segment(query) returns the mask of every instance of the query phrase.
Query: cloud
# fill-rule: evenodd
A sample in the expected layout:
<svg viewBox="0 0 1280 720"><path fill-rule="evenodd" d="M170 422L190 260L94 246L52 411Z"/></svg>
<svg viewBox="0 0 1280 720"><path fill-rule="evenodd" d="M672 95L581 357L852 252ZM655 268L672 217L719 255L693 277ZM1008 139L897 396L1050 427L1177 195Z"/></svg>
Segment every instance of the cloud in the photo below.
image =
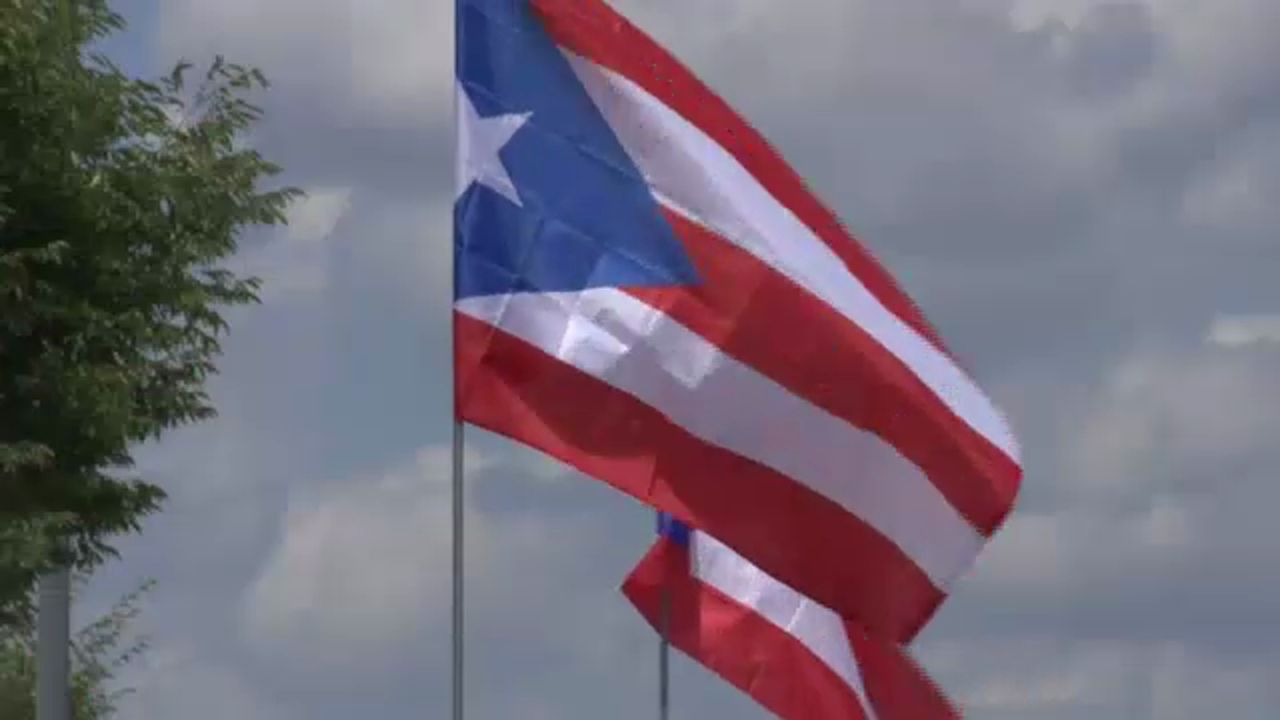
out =
<svg viewBox="0 0 1280 720"><path fill-rule="evenodd" d="M453 31L453 3L404 0L275 0L265 3L254 0L168 0L160 5L159 42L165 57L224 54L237 61L261 66L294 103L324 114L339 122L396 126L429 120L450 103Z"/></svg>
<svg viewBox="0 0 1280 720"><path fill-rule="evenodd" d="M1280 406L1260 399L1280 396L1280 365L1271 351L1239 352L1199 343L1181 346L1135 347L1120 358L1086 397L1056 406L1064 417L1052 435L1064 443L1059 452L1032 457L1024 490L1027 501L1016 511L921 640L926 659L950 689L966 695L983 717L1084 717L1097 712L1112 716L1165 718L1181 705L1201 708L1171 678L1199 666L1222 687L1250 688L1230 704L1242 716L1268 706L1269 678L1280 674L1280 636L1270 631L1268 617L1280 597L1280 580L1258 568L1270 567L1269 546L1257 541L1268 534L1279 495L1272 470L1280 460L1272 430L1280 421ZM962 669L949 669L947 646L967 647L967 657L988 655L974 646L984 640L1022 649L1020 659L993 659L972 671L990 674L986 679L965 678ZM1075 646L1093 648L1065 665L1056 660Z"/></svg>
<svg viewBox="0 0 1280 720"><path fill-rule="evenodd" d="M1179 642L1073 641L1041 636L1018 639L975 639L962 643L933 645L924 651L931 664L954 685L967 711L977 717L999 720L1033 716L1050 720L1096 716L1157 718L1164 720L1199 718L1233 707L1233 717L1265 719L1278 698L1274 683L1279 673L1253 665L1259 658L1236 657L1199 650ZM973 663L973 657L984 657L984 663Z"/></svg>
<svg viewBox="0 0 1280 720"><path fill-rule="evenodd" d="M351 187L339 188L315 188L309 191L288 210L288 236L291 241L315 243L327 239L350 207Z"/></svg>
<svg viewBox="0 0 1280 720"><path fill-rule="evenodd" d="M1280 344L1280 315L1254 315L1238 316L1224 315L1216 318L1210 328L1206 340L1212 344L1228 348L1236 348L1270 344Z"/></svg>
<svg viewBox="0 0 1280 720"><path fill-rule="evenodd" d="M208 662L203 653L191 648L161 646L150 650L125 671L120 680L122 685L132 690L119 705L122 716L144 720L164 720L178 716L195 720L214 720L231 717L241 720L288 720L297 716L257 690L251 680L233 668Z"/></svg>
<svg viewBox="0 0 1280 720"><path fill-rule="evenodd" d="M373 196L365 198L367 205L362 208L361 236L377 240L366 242L360 251L367 264L364 268L399 296L403 301L417 305L425 313L435 313L430 319L443 325L443 312L449 309L452 278L452 200L443 196L434 196L414 202L385 203Z"/></svg>
<svg viewBox="0 0 1280 720"><path fill-rule="evenodd" d="M645 691L633 678L652 669L652 633L620 597L618 583L652 538L652 515L591 480L546 482L548 462L474 432L467 455L466 567L468 656L475 712L482 716L589 717L609 712L621 696ZM431 701L380 700L427 712L442 712L447 695L450 588L450 500L448 448L434 446L421 449L411 461L374 474L295 488L291 495L279 534L238 603L238 636L260 674L287 688L306 689L354 709L393 690L402 669L410 666L432 678L424 685Z"/></svg>
<svg viewBox="0 0 1280 720"><path fill-rule="evenodd" d="M451 532L451 451L442 446L421 449L411 462L374 476L303 486L291 492L278 539L242 600L241 614L244 637L262 656L300 663L318 672L369 674L417 651L412 645L428 631L438 632L448 623ZM587 557L577 539L608 536L590 514L531 512L520 502L477 502L492 484L503 494L534 497L545 491L577 496L583 488L563 486L566 469L533 453L488 442L471 442L466 455L467 489L465 530L468 603L474 612L518 616L496 622L485 634L513 631L532 606L558 615L570 606L577 613L595 614L564 596L573 586L574 563ZM495 478L513 473L531 488L522 492ZM581 649L591 655L600 647L590 642ZM626 564L604 569L622 575Z"/></svg>
<svg viewBox="0 0 1280 720"><path fill-rule="evenodd" d="M1238 708L1240 718L1265 718L1280 701L1280 689L1276 686L1280 676L1280 665L1275 657L1265 658L1260 662L1251 658L1217 659L1200 655L1182 645L1168 644L1157 648L1152 659L1151 698L1151 717L1172 720L1194 720L1212 715L1227 707Z"/></svg>
<svg viewBox="0 0 1280 720"><path fill-rule="evenodd" d="M352 188L348 187L318 187L309 189L304 197L294 202L288 211L288 225L270 235L261 243L242 252L236 260L245 273L261 279L264 283L259 295L263 302L295 301L319 295L325 290L330 280L330 262L335 250L332 246L336 231L351 207Z"/></svg>
<svg viewBox="0 0 1280 720"><path fill-rule="evenodd" d="M378 477L301 488L291 494L277 546L269 553L256 580L246 593L243 610L245 637L258 649L268 655L324 665L337 662L342 671L369 670L367 658L380 657L425 625L441 622L447 615L449 588L442 570L447 567L450 535L450 449L428 447L409 464ZM474 537L488 532L471 512L468 525ZM484 565L484 557L471 557L472 569ZM483 467L485 461L473 455L468 465Z"/></svg>
<svg viewBox="0 0 1280 720"><path fill-rule="evenodd" d="M1240 355L1208 348L1187 353L1141 351L1130 356L1115 368L1098 393L1092 413L1081 420L1074 464L1068 469L1070 482L1082 489L1132 489L1144 493L1171 483L1195 483L1201 487L1222 482L1219 472L1234 460L1252 458L1271 451L1271 428L1280 418L1280 408L1257 399L1280 395L1280 370L1270 355Z"/></svg>
<svg viewBox="0 0 1280 720"><path fill-rule="evenodd" d="M1103 3L1103 0L1013 0L1006 3L1009 16L1017 28L1024 30L1032 30L1046 26L1060 24L1069 28L1077 27L1085 21L1090 11Z"/></svg>
<svg viewBox="0 0 1280 720"><path fill-rule="evenodd" d="M977 711L993 712L1040 713L1064 707L1076 706L1082 709L1113 704L1116 697L1124 692L1134 668L1133 660L1122 648L1096 647L1079 648L1055 668L986 678L969 691L966 698L968 708Z"/></svg>

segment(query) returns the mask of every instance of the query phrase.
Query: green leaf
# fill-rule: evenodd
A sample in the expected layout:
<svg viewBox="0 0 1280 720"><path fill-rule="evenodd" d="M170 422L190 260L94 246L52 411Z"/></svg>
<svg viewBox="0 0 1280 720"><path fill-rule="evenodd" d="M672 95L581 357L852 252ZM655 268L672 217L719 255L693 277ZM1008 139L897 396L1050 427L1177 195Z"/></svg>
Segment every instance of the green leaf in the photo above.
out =
<svg viewBox="0 0 1280 720"><path fill-rule="evenodd" d="M0 625L17 614L39 571L57 560L88 568L113 554L112 537L137 530L142 518L160 508L164 492L145 478L127 477L136 445L176 427L214 416L204 385L214 368L227 327L223 314L229 307L256 302L257 280L238 276L226 267L248 227L281 224L297 190L265 186L279 170L244 141L263 113L251 96L267 84L261 72L215 57L193 89L185 81L192 64L184 60L159 79L132 78L92 48L125 25L106 0L0 0Z"/></svg>

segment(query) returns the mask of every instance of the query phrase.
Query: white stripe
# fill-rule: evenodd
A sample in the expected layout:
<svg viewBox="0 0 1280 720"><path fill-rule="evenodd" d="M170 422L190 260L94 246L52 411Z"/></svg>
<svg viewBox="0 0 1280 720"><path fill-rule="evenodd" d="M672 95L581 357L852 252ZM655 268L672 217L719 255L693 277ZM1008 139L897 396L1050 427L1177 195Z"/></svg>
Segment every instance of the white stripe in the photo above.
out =
<svg viewBox="0 0 1280 720"><path fill-rule="evenodd" d="M861 328L908 367L949 409L1017 463L1019 456L1017 442L1003 416L974 382L943 353L886 307L863 284L816 234L768 191L736 158L689 121L629 79L565 50L578 77L661 202L729 240L824 301Z"/></svg>
<svg viewBox="0 0 1280 720"><path fill-rule="evenodd" d="M850 511L896 545L942 590L971 566L985 539L955 510L925 475L890 445L815 406L732 357L664 313L615 288L597 288L582 292L534 293L466 298L457 303L457 311L498 327L562 361L642 401L701 440L768 466ZM725 478L725 492L732 492L732 478Z"/></svg>
<svg viewBox="0 0 1280 720"><path fill-rule="evenodd" d="M867 697L863 679L844 624L838 615L768 575L722 543L707 534L694 531L691 535L691 569L694 577L754 612L796 639L840 677L855 693L862 705L868 720L876 720L876 714Z"/></svg>

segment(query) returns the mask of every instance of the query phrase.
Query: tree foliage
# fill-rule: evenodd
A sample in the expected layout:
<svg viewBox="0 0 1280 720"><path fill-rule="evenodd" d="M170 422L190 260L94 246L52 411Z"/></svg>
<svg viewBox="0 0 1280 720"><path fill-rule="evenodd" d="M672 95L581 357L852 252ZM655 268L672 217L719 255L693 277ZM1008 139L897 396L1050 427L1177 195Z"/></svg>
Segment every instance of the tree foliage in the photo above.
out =
<svg viewBox="0 0 1280 720"><path fill-rule="evenodd" d="M112 687L118 672L146 650L146 640L132 636L130 627L139 613L139 601L152 585L148 583L122 599L105 614L78 631L72 641L71 707L74 720L108 720L116 716L117 704L129 691ZM0 716L6 720L35 720L36 668L36 632L34 615L24 611L12 624L0 628Z"/></svg>
<svg viewBox="0 0 1280 720"><path fill-rule="evenodd" d="M223 309L255 300L256 280L235 275L224 266L247 226L280 224L295 190L260 187L279 170L243 141L261 112L247 97L267 82L257 70L217 60L189 84L193 68L185 62L155 82L132 78L91 48L125 25L105 0L0 0L0 626L17 618L37 573L56 561L89 568L111 553L111 536L138 530L141 518L157 509L165 494L157 486L131 474L131 448L176 426L208 418L213 412L204 388L226 329Z"/></svg>

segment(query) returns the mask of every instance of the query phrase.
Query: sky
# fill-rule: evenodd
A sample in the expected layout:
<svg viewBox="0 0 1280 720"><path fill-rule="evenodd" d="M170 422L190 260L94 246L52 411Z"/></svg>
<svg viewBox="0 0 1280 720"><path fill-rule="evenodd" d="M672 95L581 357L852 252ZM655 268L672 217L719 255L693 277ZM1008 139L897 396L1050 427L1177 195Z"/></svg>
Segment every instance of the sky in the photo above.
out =
<svg viewBox="0 0 1280 720"><path fill-rule="evenodd" d="M1014 515L916 644L917 657L973 719L1270 718L1280 703L1280 574L1272 554L1280 461L1280 239L1280 43L1280 4L1270 0L616 0L615 5L675 52L763 131L915 298L965 366L1007 412L1024 448L1025 483ZM140 622L152 649L120 678L134 689L122 716L142 720L433 718L448 716L449 296L452 184L452 2L433 0L116 0L132 27L106 46L131 72L158 75L182 57L204 62L217 53L261 67L273 81L254 143L310 195L292 208L289 228L249 232L232 267L265 278L264 304L236 311L212 394L221 416L139 450L140 466L172 496L78 601L76 618L84 622L146 577L157 581ZM652 538L652 513L603 485L493 435L467 431L468 693L470 718L629 719L656 715L656 640L616 588ZM673 665L673 718L765 718L748 700L688 660Z"/></svg>

